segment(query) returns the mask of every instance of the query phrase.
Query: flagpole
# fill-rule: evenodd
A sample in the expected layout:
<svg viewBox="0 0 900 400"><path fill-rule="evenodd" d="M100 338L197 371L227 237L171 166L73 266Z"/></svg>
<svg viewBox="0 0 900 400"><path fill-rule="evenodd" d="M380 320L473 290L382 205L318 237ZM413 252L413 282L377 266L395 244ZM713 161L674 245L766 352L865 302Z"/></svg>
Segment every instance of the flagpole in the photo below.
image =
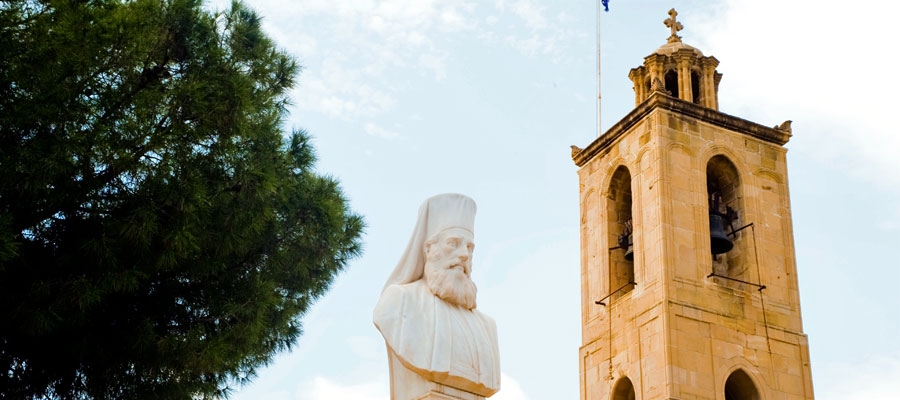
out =
<svg viewBox="0 0 900 400"><path fill-rule="evenodd" d="M600 22L601 10L601 4L602 0L597 0L597 56L596 60L597 80L597 136L602 136L601 117L601 48L600 44L601 36Z"/></svg>

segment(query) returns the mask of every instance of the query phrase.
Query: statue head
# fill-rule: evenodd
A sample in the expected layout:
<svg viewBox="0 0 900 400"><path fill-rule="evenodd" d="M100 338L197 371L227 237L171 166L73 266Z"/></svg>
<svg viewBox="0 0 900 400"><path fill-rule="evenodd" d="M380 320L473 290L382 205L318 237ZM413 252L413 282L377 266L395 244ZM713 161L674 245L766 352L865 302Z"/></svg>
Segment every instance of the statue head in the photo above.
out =
<svg viewBox="0 0 900 400"><path fill-rule="evenodd" d="M424 252L426 259L424 269L424 278L429 288L433 294L446 301L467 309L475 309L477 289L471 278L472 258L474 247L474 235L470 231L460 228L449 228L438 233L425 241Z"/></svg>
<svg viewBox="0 0 900 400"><path fill-rule="evenodd" d="M441 194L427 199L420 208L417 222L406 250L385 285L405 284L425 279L432 293L444 300L469 309L475 308L475 286L470 277L472 266L472 252L474 248L474 219L476 208L474 200L461 194Z"/></svg>

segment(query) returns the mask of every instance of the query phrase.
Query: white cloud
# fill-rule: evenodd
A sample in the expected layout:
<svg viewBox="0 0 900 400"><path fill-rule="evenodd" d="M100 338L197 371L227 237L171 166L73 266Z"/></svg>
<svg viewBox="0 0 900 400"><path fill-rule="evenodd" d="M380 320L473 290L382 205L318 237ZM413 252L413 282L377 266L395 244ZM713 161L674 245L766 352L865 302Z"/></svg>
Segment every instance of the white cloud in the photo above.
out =
<svg viewBox="0 0 900 400"><path fill-rule="evenodd" d="M298 35L295 41L297 50L297 54L302 55L302 57L308 57L316 55L318 50L317 41L312 37L308 35L302 34L304 35Z"/></svg>
<svg viewBox="0 0 900 400"><path fill-rule="evenodd" d="M891 206L889 204L884 211L885 217L879 221L877 226L881 229L888 231L900 231L900 205L895 204Z"/></svg>
<svg viewBox="0 0 900 400"><path fill-rule="evenodd" d="M845 365L826 365L826 375L831 375L835 378L822 382L814 382L817 388L816 397L822 400L891 400L900 399L900 354L893 357L886 357L874 360L861 360L859 364Z"/></svg>
<svg viewBox="0 0 900 400"><path fill-rule="evenodd" d="M357 400L361 399L374 400L389 400L390 388L386 374L382 380L369 382L349 384L341 384L322 376L317 376L299 386L294 398L308 400ZM527 400L527 397L516 380L505 374L501 374L501 390L490 399L493 400ZM284 398L284 393L278 393L280 398Z"/></svg>
<svg viewBox="0 0 900 400"><path fill-rule="evenodd" d="M524 20L528 28L536 31L543 29L548 25L544 17L545 12L544 8L529 0L520 0L513 5L512 9L515 14Z"/></svg>
<svg viewBox="0 0 900 400"><path fill-rule="evenodd" d="M787 2L776 0L728 0L719 20L699 22L695 36L708 39L699 46L725 62L718 68L726 74L721 90L730 92L719 99L738 100L739 104L724 104L734 112L769 118L771 124L780 123L780 119L795 119L795 135L816 136L809 144L820 148L820 156L827 157L851 170L851 174L863 179L877 180L885 189L896 190L900 185L900 138L893 127L896 102L891 100L900 90L900 81L882 73L893 68L893 55L887 48L891 38L895 36L893 18L900 10L900 3L875 0L861 0L851 4L838 0L804 0ZM767 80L765 85L757 84L759 79Z"/></svg>
<svg viewBox="0 0 900 400"><path fill-rule="evenodd" d="M316 2L300 6L292 12L320 37L318 47L334 49L307 66L300 83L315 89L298 93L296 102L301 109L312 110L329 116L350 119L375 116L390 109L394 104L398 89L389 83L389 72L412 68L430 71L438 81L446 76L447 52L436 45L434 37L437 33L458 32L470 28L471 6L462 3L410 0L391 0L380 2L359 0L333 3L329 6Z"/></svg>
<svg viewBox="0 0 900 400"><path fill-rule="evenodd" d="M336 2L328 0L312 0L296 3L274 0L259 0L250 5L263 16L264 29L277 43L299 59L304 68L293 97L299 111L310 111L331 117L349 120L372 117L392 109L403 88L391 83L396 75L409 70L426 71L437 81L445 79L448 73L448 63L452 58L452 46L464 40L478 40L511 47L528 56L551 56L556 61L566 44L584 34L569 29L564 13L547 11L547 6L533 0L497 1L492 4L472 2L446 2L435 0L351 0ZM493 7L500 13L487 18L477 17L480 7ZM210 8L224 9L229 5L227 0L212 0ZM503 26L503 32L498 34L483 28ZM496 43L494 37L505 39Z"/></svg>
<svg viewBox="0 0 900 400"><path fill-rule="evenodd" d="M494 400L525 400L529 397L527 397L517 381L511 377L501 372L501 390L489 399Z"/></svg>
<svg viewBox="0 0 900 400"><path fill-rule="evenodd" d="M371 382L347 385L343 385L321 376L316 376L310 381L299 387L294 399L315 400L357 400L361 399L382 400L389 400L390 396L390 390L386 380L382 381Z"/></svg>
<svg viewBox="0 0 900 400"><path fill-rule="evenodd" d="M549 56L551 61L558 63L571 61L566 53L568 47L577 42L585 40L592 35L588 32L580 30L572 22L572 18L564 12L556 12L554 17L548 19L544 16L552 13L545 8L530 1L524 0L516 3L511 7L512 11L521 21L526 29L524 33L521 29L512 29L500 35L506 45L529 57L542 56ZM495 32L491 31L481 31L480 36L487 38L494 38ZM495 27L496 21L489 21L488 26Z"/></svg>
<svg viewBox="0 0 900 400"><path fill-rule="evenodd" d="M366 123L364 126L364 130L366 134L377 137L387 140L391 140L399 136L398 133L381 128L372 123Z"/></svg>
<svg viewBox="0 0 900 400"><path fill-rule="evenodd" d="M376 359L384 350L384 343L370 335L371 336L360 336L358 335L347 338L347 345L358 358L367 360Z"/></svg>
<svg viewBox="0 0 900 400"><path fill-rule="evenodd" d="M388 109L396 102L391 89L382 85L375 85L367 83L366 75L374 73L361 69L350 67L345 57L337 53L321 61L318 69L302 76L299 83L292 96L300 109L311 110L335 118L350 119L360 117L368 117L376 115Z"/></svg>
<svg viewBox="0 0 900 400"><path fill-rule="evenodd" d="M472 11L470 7L465 14L456 9L452 8L443 9L440 15L441 24L439 26L442 30L452 32L470 29L474 27L467 19L468 11Z"/></svg>
<svg viewBox="0 0 900 400"><path fill-rule="evenodd" d="M294 100L299 109L320 113L333 118L350 119L370 117L382 113L393 106L397 89L391 85L386 72L406 68L420 68L432 72L435 79L443 79L446 75L447 51L435 43L435 35L460 32L474 29L473 17L475 8L473 3L430 0L351 0L335 2L330 0L311 0L300 2L288 2L280 0L257 0L250 6L263 16L264 29L277 43L299 59L304 68L299 80L300 90L294 91ZM231 2L227 0L210 0L209 9L227 9Z"/></svg>
<svg viewBox="0 0 900 400"><path fill-rule="evenodd" d="M448 53L427 53L419 56L418 63L424 69L432 71L436 80L440 81L446 78L446 61L448 57Z"/></svg>
<svg viewBox="0 0 900 400"><path fill-rule="evenodd" d="M552 38L536 35L526 38L510 35L505 38L506 43L517 50L521 53L528 56L534 56L548 53L553 50L553 42Z"/></svg>

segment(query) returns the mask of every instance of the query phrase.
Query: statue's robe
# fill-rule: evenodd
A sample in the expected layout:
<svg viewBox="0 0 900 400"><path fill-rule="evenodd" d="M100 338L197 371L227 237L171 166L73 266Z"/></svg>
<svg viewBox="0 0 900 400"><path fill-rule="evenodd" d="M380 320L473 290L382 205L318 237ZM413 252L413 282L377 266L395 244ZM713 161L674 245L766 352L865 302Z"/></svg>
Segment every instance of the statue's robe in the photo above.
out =
<svg viewBox="0 0 900 400"><path fill-rule="evenodd" d="M394 387L405 385L397 380L410 375L405 371L395 371L395 356L399 364L424 379L486 397L493 395L500 389L500 373L498 344L495 321L477 310L469 310L440 299L429 290L423 278L413 283L401 285L391 285L385 289L374 310L374 322L386 341L391 359L392 397L396 400L406 400L402 394L410 391Z"/></svg>

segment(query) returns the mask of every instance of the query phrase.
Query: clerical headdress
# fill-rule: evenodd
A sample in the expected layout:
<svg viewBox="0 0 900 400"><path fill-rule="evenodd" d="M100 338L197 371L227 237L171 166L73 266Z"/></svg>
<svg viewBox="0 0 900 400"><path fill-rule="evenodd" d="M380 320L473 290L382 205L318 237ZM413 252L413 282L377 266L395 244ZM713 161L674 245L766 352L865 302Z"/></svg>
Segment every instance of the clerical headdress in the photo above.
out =
<svg viewBox="0 0 900 400"><path fill-rule="evenodd" d="M384 288L396 284L404 284L416 281L423 277L425 261L424 246L426 241L442 231L452 228L459 228L467 230L474 234L474 222L476 207L474 200L462 194L449 193L437 195L427 199L419 208L418 219L409 242L395 269L386 282Z"/></svg>

